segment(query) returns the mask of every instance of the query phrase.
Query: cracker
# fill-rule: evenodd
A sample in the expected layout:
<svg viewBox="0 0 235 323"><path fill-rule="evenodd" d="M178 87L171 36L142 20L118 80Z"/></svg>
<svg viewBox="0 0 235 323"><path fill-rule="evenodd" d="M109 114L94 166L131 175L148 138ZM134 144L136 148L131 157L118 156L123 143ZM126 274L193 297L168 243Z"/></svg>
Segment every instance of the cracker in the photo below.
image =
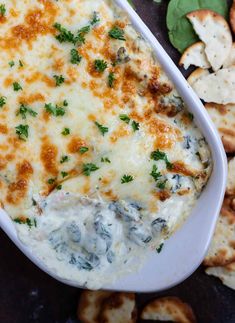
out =
<svg viewBox="0 0 235 323"><path fill-rule="evenodd" d="M234 65L235 65L235 43L233 43L232 48L229 55L225 61L223 65L223 68L228 68Z"/></svg>
<svg viewBox="0 0 235 323"><path fill-rule="evenodd" d="M206 102L212 103L224 104L222 105L228 104L235 103L235 67L229 67L231 68L222 69L215 73L210 74L202 77L196 81L194 83L192 87L200 98Z"/></svg>
<svg viewBox="0 0 235 323"><path fill-rule="evenodd" d="M233 33L235 33L235 0L233 0L233 3L230 10L230 23Z"/></svg>
<svg viewBox="0 0 235 323"><path fill-rule="evenodd" d="M192 24L195 31L198 35L201 40L205 43L205 51L207 58L211 65L214 71L218 71L221 67L226 59L229 55L232 47L232 37L229 26L225 19L220 15L210 10L203 9L201 10L197 10L187 14L187 18L189 19Z"/></svg>
<svg viewBox="0 0 235 323"><path fill-rule="evenodd" d="M235 104L221 105L213 103L206 103L205 106L220 135L226 152L229 153L235 153Z"/></svg>
<svg viewBox="0 0 235 323"><path fill-rule="evenodd" d="M196 70L191 73L187 80L191 87L192 86L193 88L193 84L198 80L201 78L210 74L209 71L201 68L197 68Z"/></svg>
<svg viewBox="0 0 235 323"><path fill-rule="evenodd" d="M78 317L82 323L99 323L99 319L98 318L102 304L106 298L108 298L112 293L113 292L103 291L95 291L83 290L80 298L78 307L77 314Z"/></svg>
<svg viewBox="0 0 235 323"><path fill-rule="evenodd" d="M224 266L230 263L235 261L235 196L227 196L224 200L223 204L214 235L207 255L204 261L204 265L212 267L215 266Z"/></svg>
<svg viewBox="0 0 235 323"><path fill-rule="evenodd" d="M196 322L196 318L190 306L182 301L176 297L164 297L155 300L146 305L143 310L141 314L141 319L148 320L171 321L181 323L191 323Z"/></svg>
<svg viewBox="0 0 235 323"><path fill-rule="evenodd" d="M207 69L211 67L210 63L208 61L207 57L205 53L205 44L202 42L197 42L186 49L182 56L180 60L179 65L183 66L186 69L188 69L190 65L192 65L205 69Z"/></svg>
<svg viewBox="0 0 235 323"><path fill-rule="evenodd" d="M227 181L226 194L230 195L234 195L235 197L235 157L233 157L233 158L229 160L228 165L228 176Z"/></svg>
<svg viewBox="0 0 235 323"><path fill-rule="evenodd" d="M114 293L114 294L104 301L101 312L100 313L99 319L99 323L114 323L112 322L119 323L132 323L136 322L137 315L135 298L135 294L131 293Z"/></svg>
<svg viewBox="0 0 235 323"><path fill-rule="evenodd" d="M228 266L220 267L210 267L206 269L206 273L209 275L211 275L219 278L223 283L225 285L235 290L235 262L232 263L227 265Z"/></svg>

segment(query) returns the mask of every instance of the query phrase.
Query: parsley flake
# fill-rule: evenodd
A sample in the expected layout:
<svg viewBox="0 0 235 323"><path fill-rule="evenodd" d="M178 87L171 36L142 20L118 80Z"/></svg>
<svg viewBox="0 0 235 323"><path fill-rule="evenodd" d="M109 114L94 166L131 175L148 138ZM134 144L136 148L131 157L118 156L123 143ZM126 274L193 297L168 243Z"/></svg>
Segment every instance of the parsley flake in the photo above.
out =
<svg viewBox="0 0 235 323"><path fill-rule="evenodd" d="M78 52L76 49L71 49L70 54L70 61L72 64L76 64L77 65L81 62L82 58L82 57Z"/></svg>
<svg viewBox="0 0 235 323"><path fill-rule="evenodd" d="M91 172L93 172L99 169L100 168L95 165L96 164L90 163L86 163L88 164L83 164L83 166L82 171L85 176L90 176Z"/></svg>
<svg viewBox="0 0 235 323"><path fill-rule="evenodd" d="M97 122L95 122L95 124L103 136L106 134L104 133L107 133L109 129L107 129L109 128L102 125Z"/></svg>
<svg viewBox="0 0 235 323"><path fill-rule="evenodd" d="M97 24L97 23L101 21L100 20L99 16L97 12L94 12L93 15L92 20L91 18L90 24L93 26Z"/></svg>
<svg viewBox="0 0 235 323"><path fill-rule="evenodd" d="M70 134L70 129L68 128L64 128L62 132L60 133L65 136L66 136Z"/></svg>
<svg viewBox="0 0 235 323"><path fill-rule="evenodd" d="M56 187L57 190L61 190L62 189L62 185L61 184Z"/></svg>
<svg viewBox="0 0 235 323"><path fill-rule="evenodd" d="M0 108L2 108L6 103L6 97L2 96L0 98Z"/></svg>
<svg viewBox="0 0 235 323"><path fill-rule="evenodd" d="M19 218L15 218L13 221L19 224L27 224L29 227L30 228L34 227L32 226L37 227L37 223L36 219L25 218L17 217Z"/></svg>
<svg viewBox="0 0 235 323"><path fill-rule="evenodd" d="M108 66L107 62L103 61L105 60L96 59L94 62L94 68L96 71L101 73L105 71L105 70Z"/></svg>
<svg viewBox="0 0 235 323"><path fill-rule="evenodd" d="M164 243L161 243L157 249L156 248L157 253L160 253L161 252L164 245Z"/></svg>
<svg viewBox="0 0 235 323"><path fill-rule="evenodd" d="M60 24L55 22L54 27L58 32L59 30L59 34L54 37L61 43L66 42L76 43L75 42L75 37L73 33L65 28Z"/></svg>
<svg viewBox="0 0 235 323"><path fill-rule="evenodd" d="M158 149L157 150L152 152L151 155L151 159L152 159L156 161L161 160L165 161L167 169L171 169L173 168L173 164L169 162L168 158L166 154L166 153L163 152Z"/></svg>
<svg viewBox="0 0 235 323"><path fill-rule="evenodd" d="M139 130L140 126L139 123L133 120L131 124L132 128L134 132Z"/></svg>
<svg viewBox="0 0 235 323"><path fill-rule="evenodd" d="M14 81L13 86L14 91L16 91L23 90L22 86L17 82L15 82Z"/></svg>
<svg viewBox="0 0 235 323"><path fill-rule="evenodd" d="M54 107L50 102L49 104L45 104L44 109L45 107L45 109L48 113L53 115L57 117L59 116L63 116L65 113L66 112L64 108L62 107L60 107L56 105Z"/></svg>
<svg viewBox="0 0 235 323"><path fill-rule="evenodd" d="M57 87L61 85L65 82L65 77L64 79L63 75L54 75L53 78L55 79L55 83Z"/></svg>
<svg viewBox="0 0 235 323"><path fill-rule="evenodd" d="M27 115L28 114L34 117L36 117L38 113L36 112L26 105L22 103L21 103L20 107L16 114L17 116L20 115L21 115L22 119L26 119Z"/></svg>
<svg viewBox="0 0 235 323"><path fill-rule="evenodd" d="M21 125L23 124L20 125L16 127L15 126L16 132L17 136L18 134L19 139L26 141L27 137L28 139L28 134L29 126L27 125Z"/></svg>
<svg viewBox="0 0 235 323"><path fill-rule="evenodd" d="M115 77L113 72L110 72L108 76L108 84L110 88L113 88L115 80Z"/></svg>
<svg viewBox="0 0 235 323"><path fill-rule="evenodd" d="M106 163L111 163L110 159L107 157L102 157L101 160L101 162Z"/></svg>
<svg viewBox="0 0 235 323"><path fill-rule="evenodd" d="M85 147L80 147L79 150L80 154L82 154L86 153L89 149L90 148L83 146Z"/></svg>
<svg viewBox="0 0 235 323"><path fill-rule="evenodd" d="M156 165L153 165L152 170L150 174L154 179L156 181L158 181L161 176L162 176L160 172L158 172L158 169Z"/></svg>
<svg viewBox="0 0 235 323"><path fill-rule="evenodd" d="M124 114L120 114L119 116L120 120L125 122L125 123L129 124L130 120L131 119L127 116L129 115Z"/></svg>
<svg viewBox="0 0 235 323"><path fill-rule="evenodd" d="M56 179L55 178L51 178L49 179L48 179L47 183L51 185L55 183Z"/></svg>
<svg viewBox="0 0 235 323"><path fill-rule="evenodd" d="M0 14L2 17L5 16L6 12L6 9L5 4L0 4Z"/></svg>
<svg viewBox="0 0 235 323"><path fill-rule="evenodd" d="M123 177L121 179L121 184L128 183L134 180L133 176L131 175L125 175L127 174L123 175Z"/></svg>
<svg viewBox="0 0 235 323"><path fill-rule="evenodd" d="M61 157L60 162L62 164L69 161L69 157L66 155L65 155Z"/></svg>
<svg viewBox="0 0 235 323"><path fill-rule="evenodd" d="M10 67L13 67L15 65L14 61L11 61L8 63Z"/></svg>
<svg viewBox="0 0 235 323"><path fill-rule="evenodd" d="M117 26L114 26L109 32L109 36L112 38L124 41L126 40L124 36L124 30Z"/></svg>
<svg viewBox="0 0 235 323"><path fill-rule="evenodd" d="M61 171L61 176L64 178L68 176L69 174L67 172Z"/></svg>

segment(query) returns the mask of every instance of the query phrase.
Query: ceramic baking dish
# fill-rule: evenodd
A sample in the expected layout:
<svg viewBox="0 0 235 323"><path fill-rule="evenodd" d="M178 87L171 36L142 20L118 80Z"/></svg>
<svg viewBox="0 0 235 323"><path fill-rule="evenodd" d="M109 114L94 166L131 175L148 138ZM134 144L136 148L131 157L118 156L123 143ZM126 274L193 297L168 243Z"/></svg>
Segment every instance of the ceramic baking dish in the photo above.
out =
<svg viewBox="0 0 235 323"><path fill-rule="evenodd" d="M221 140L206 111L198 98L167 54L147 27L131 7L126 0L116 0L116 3L127 12L134 26L140 33L152 46L154 52L159 62L174 84L191 111L194 115L196 123L204 135L211 149L213 161L213 172L208 184L188 219L182 227L166 242L162 251L160 254L150 252L143 268L137 273L126 276L112 285L104 286L105 289L121 291L126 291L149 292L162 290L173 286L182 281L195 271L202 261L207 251L211 239L222 202L225 190L227 171L227 161ZM0 226L21 251L39 267L53 277L60 281L69 285L79 287L75 282L62 279L49 271L30 251L28 248L19 241L14 225L7 214L2 210L0 210Z"/></svg>

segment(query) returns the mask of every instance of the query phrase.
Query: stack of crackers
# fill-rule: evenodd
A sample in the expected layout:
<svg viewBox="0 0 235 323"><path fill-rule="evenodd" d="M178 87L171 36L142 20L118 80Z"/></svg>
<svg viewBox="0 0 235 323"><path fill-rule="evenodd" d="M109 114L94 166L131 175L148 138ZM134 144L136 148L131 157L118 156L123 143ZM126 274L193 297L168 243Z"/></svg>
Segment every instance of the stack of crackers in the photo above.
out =
<svg viewBox="0 0 235 323"><path fill-rule="evenodd" d="M192 64L198 68L189 76L188 81L199 97L203 101L204 105L218 130L228 157L229 167L226 193L214 236L207 256L204 261L204 265L207 266L206 273L220 278L224 284L235 290L235 156L235 50L235 43L233 43L233 32L235 36L235 0L230 12L230 20L231 30L227 21L220 15L210 10L199 10L189 13L187 16L197 34L201 41L194 44L187 49L183 54L180 60L180 64L186 69Z"/></svg>

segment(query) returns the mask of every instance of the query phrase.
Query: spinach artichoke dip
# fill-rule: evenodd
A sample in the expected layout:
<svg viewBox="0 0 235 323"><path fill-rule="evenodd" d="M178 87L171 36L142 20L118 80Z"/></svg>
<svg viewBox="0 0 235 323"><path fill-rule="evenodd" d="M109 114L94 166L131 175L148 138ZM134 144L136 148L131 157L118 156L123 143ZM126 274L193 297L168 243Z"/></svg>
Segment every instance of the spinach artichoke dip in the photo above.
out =
<svg viewBox="0 0 235 323"><path fill-rule="evenodd" d="M209 177L212 166L209 148L202 134L194 123L192 115L156 60L151 48L135 30L126 15L112 0L1 0L0 8L0 202L15 224L19 238L46 267L57 276L93 289L99 288L123 275L137 270L143 262L148 251L159 253L165 241L182 223L190 213Z"/></svg>

